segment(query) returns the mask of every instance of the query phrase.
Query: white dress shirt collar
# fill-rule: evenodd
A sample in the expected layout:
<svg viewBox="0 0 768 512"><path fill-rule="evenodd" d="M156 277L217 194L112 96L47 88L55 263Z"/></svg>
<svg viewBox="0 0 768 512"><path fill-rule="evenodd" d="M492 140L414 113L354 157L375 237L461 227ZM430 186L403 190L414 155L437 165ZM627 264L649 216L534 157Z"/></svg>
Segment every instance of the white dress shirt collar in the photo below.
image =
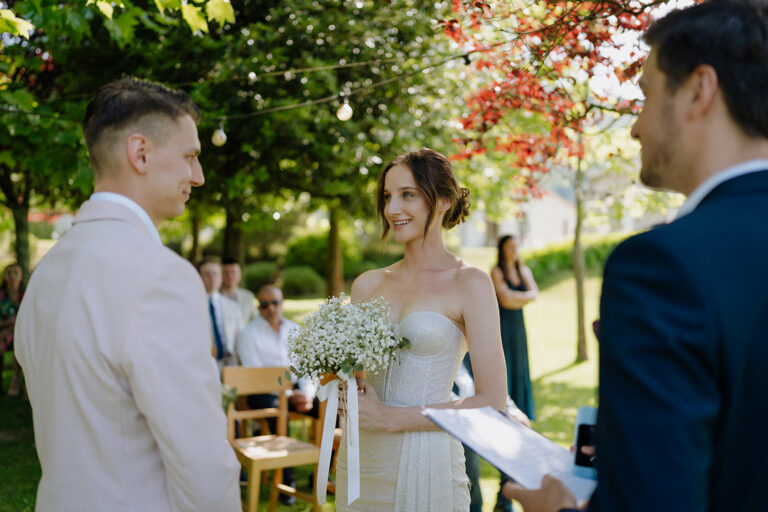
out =
<svg viewBox="0 0 768 512"><path fill-rule="evenodd" d="M156 227L147 213L141 206L131 199L123 195L112 192L103 191L101 192L97 192L91 195L90 200L95 201L107 201L119 204L125 206L138 216L140 220L144 223L151 235L158 243L162 244L162 241Z"/></svg>
<svg viewBox="0 0 768 512"><path fill-rule="evenodd" d="M711 191L719 185L731 179L754 172L768 170L768 159L760 159L743 162L731 167L717 173L712 176L699 185L688 197L679 210L676 218L680 218L692 212Z"/></svg>

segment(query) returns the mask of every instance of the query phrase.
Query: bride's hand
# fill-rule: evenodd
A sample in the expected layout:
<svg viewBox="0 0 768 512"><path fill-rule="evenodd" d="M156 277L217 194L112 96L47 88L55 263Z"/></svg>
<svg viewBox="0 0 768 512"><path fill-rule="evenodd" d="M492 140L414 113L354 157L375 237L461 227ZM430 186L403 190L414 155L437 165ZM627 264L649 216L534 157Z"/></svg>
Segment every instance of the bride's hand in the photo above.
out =
<svg viewBox="0 0 768 512"><path fill-rule="evenodd" d="M347 395L346 391L347 389L347 382L341 381L339 384L339 396L337 409L337 413L340 418L342 418L346 416L347 403L346 399ZM358 397L359 397L367 384L363 378L358 377L357 380ZM370 391L375 395L375 391L370 387Z"/></svg>
<svg viewBox="0 0 768 512"><path fill-rule="evenodd" d="M363 379L358 379L358 397L359 419L359 428L362 430L382 430L386 416L386 407L379 399L374 388Z"/></svg>

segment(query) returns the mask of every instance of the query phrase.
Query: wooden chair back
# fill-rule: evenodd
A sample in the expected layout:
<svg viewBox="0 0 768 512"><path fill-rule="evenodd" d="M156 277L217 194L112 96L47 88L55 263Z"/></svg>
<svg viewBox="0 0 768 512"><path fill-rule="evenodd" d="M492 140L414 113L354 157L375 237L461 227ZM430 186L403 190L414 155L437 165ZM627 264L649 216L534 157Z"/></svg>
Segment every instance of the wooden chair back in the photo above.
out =
<svg viewBox="0 0 768 512"><path fill-rule="evenodd" d="M222 371L222 381L224 385L235 389L237 397L258 394L276 393L278 397L278 407L249 410L236 410L234 402L230 404L227 411L228 431L228 438L231 442L235 438L235 422L241 420L277 418L277 435L286 436L288 432L288 403L286 391L293 388L288 370L284 367L265 367L261 368L232 366L225 366Z"/></svg>

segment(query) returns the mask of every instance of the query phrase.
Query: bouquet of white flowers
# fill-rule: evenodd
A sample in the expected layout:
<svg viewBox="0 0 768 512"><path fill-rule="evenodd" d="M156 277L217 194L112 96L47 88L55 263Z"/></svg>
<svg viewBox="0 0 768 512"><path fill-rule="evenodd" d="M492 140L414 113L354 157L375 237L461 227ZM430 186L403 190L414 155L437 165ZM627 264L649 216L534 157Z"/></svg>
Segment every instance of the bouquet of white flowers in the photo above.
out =
<svg viewBox="0 0 768 512"><path fill-rule="evenodd" d="M363 370L375 372L386 367L392 354L397 350L406 347L409 343L407 339L398 337L392 327L389 303L381 298L359 303L347 302L344 293L337 297L331 297L306 319L304 326L293 333L288 340L289 356L293 365L291 370L300 377L320 378L327 375L349 374Z"/></svg>
<svg viewBox="0 0 768 512"><path fill-rule="evenodd" d="M348 499L349 504L359 497L359 465L357 391L354 371L364 371L376 372L385 368L396 351L410 345L406 338L399 337L393 329L389 303L380 298L358 303L347 302L343 293L338 297L331 297L308 317L304 325L288 338L288 348L293 372L299 376L321 379L318 397L327 402L317 479L318 500L321 505L325 503L326 486L338 404L339 382L351 382L347 387L346 431L349 474Z"/></svg>

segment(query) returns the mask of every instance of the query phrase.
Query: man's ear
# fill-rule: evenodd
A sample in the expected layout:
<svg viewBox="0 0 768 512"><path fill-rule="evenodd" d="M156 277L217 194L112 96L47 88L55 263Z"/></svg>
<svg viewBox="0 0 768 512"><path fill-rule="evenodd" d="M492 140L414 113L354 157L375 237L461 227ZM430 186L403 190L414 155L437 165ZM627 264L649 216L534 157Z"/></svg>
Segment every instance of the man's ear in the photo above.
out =
<svg viewBox="0 0 768 512"><path fill-rule="evenodd" d="M128 137L125 144L125 148L128 160L132 168L139 174L145 174L148 172L147 161L147 154L150 148L150 142L146 136L140 133L134 133Z"/></svg>
<svg viewBox="0 0 768 512"><path fill-rule="evenodd" d="M688 91L688 119L691 120L699 119L709 114L720 97L719 90L719 85L717 73L711 65L703 64L696 67L683 85Z"/></svg>

